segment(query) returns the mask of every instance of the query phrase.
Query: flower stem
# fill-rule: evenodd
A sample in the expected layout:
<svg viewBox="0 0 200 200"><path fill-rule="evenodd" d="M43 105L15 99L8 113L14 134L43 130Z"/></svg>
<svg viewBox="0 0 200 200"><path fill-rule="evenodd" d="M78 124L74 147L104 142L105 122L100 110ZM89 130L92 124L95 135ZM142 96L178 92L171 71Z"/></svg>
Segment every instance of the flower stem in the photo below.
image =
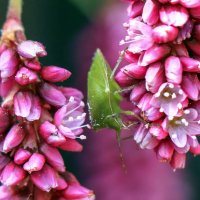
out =
<svg viewBox="0 0 200 200"><path fill-rule="evenodd" d="M23 0L9 0L9 4L8 9L7 18L13 18L19 21L21 21L21 17L22 9Z"/></svg>

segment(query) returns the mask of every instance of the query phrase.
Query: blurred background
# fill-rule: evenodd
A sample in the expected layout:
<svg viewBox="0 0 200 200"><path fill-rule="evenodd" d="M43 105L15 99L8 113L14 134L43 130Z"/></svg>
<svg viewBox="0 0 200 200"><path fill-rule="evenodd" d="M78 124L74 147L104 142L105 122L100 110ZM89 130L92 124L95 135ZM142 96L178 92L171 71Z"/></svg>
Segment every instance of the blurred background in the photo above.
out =
<svg viewBox="0 0 200 200"><path fill-rule="evenodd" d="M126 20L126 7L129 5L118 0L24 0L23 22L25 27L27 38L41 42L45 45L48 52L48 56L40 60L45 65L55 65L65 67L73 72L73 76L65 84L69 86L77 87L86 93L86 88L87 74L95 48L100 47L112 66L116 62L120 48L119 49L118 43L125 33L121 24ZM68 170L72 171L78 178L82 184L94 190L97 196L97 200L198 200L200 193L199 187L200 175L200 161L199 157L189 157L187 161L187 166L185 170L175 172L166 164L158 163L153 152L139 150L132 140L122 142L122 150L127 168L127 173L124 172L122 168L117 144L115 135L112 131L106 130L97 133L86 131L88 139L83 142L84 150L82 153L63 153ZM7 4L7 0L0 0L0 23L2 24L5 18Z"/></svg>

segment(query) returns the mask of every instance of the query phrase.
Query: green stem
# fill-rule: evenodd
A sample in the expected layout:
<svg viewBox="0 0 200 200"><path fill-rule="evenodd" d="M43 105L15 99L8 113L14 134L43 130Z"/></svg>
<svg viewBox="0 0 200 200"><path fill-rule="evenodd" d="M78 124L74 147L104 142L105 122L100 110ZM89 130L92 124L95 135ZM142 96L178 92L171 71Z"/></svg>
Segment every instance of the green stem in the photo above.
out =
<svg viewBox="0 0 200 200"><path fill-rule="evenodd" d="M7 18L13 18L17 20L21 21L21 17L22 9L23 0L9 0L9 4L8 9Z"/></svg>

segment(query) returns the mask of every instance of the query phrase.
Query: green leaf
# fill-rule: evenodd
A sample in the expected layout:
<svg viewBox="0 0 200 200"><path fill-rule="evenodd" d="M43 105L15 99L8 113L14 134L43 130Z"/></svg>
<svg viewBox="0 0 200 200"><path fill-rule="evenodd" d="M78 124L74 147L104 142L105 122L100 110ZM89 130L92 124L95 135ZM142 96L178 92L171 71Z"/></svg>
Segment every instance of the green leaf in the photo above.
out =
<svg viewBox="0 0 200 200"><path fill-rule="evenodd" d="M120 108L120 102L122 98L118 92L120 89L116 82L111 77L111 71L110 67L99 49L97 49L90 70L88 74L88 103L91 123L92 127L96 130L104 128L110 128L116 130L118 133L118 142L120 135L120 131L123 127L123 124L120 118L121 109Z"/></svg>

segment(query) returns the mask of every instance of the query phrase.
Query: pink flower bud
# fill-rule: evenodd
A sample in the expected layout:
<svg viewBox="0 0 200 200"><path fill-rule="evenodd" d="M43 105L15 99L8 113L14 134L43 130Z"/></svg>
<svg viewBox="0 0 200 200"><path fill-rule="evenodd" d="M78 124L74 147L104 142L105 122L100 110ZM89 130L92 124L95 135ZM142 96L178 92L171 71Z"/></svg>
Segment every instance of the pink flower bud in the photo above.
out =
<svg viewBox="0 0 200 200"><path fill-rule="evenodd" d="M156 93L158 90L161 84L164 83L164 68L160 62L158 63L152 64L148 67L145 78L146 82L146 89L149 91L153 93Z"/></svg>
<svg viewBox="0 0 200 200"><path fill-rule="evenodd" d="M135 85L131 92L130 97L130 101L134 103L138 103L138 102L146 92L145 84L144 81L141 82Z"/></svg>
<svg viewBox="0 0 200 200"><path fill-rule="evenodd" d="M165 45L154 45L154 46L150 48L143 53L141 55L139 59L138 65L139 64L141 66L146 66L153 63L158 61L166 56L170 53L171 49L169 46Z"/></svg>
<svg viewBox="0 0 200 200"><path fill-rule="evenodd" d="M18 149L14 156L14 162L19 165L23 164L30 158L31 154L29 151L21 148L19 149Z"/></svg>
<svg viewBox="0 0 200 200"><path fill-rule="evenodd" d="M66 69L54 66L50 66L42 68L41 75L43 79L51 82L59 82L63 81L67 79L71 76L71 72L70 72L67 70Z"/></svg>
<svg viewBox="0 0 200 200"><path fill-rule="evenodd" d="M199 6L200 6L200 1L198 0L179 0L180 4L182 4L184 7L189 8L195 8Z"/></svg>
<svg viewBox="0 0 200 200"><path fill-rule="evenodd" d="M4 133L7 129L9 127L10 123L9 115L7 110L1 107L0 108L0 120L1 118L0 123L0 134Z"/></svg>
<svg viewBox="0 0 200 200"><path fill-rule="evenodd" d="M199 72L200 70L200 63L199 61L189 57L180 57L180 60L183 67L183 71L190 72Z"/></svg>
<svg viewBox="0 0 200 200"><path fill-rule="evenodd" d="M180 169L185 168L186 156L186 154L182 153L184 154L182 154L175 152L174 153L172 159L170 163L170 164L172 167L172 168L176 169Z"/></svg>
<svg viewBox="0 0 200 200"><path fill-rule="evenodd" d="M199 98L199 93L200 83L198 78L196 74L188 74L184 76L183 75L182 88L187 95L188 97L189 98L195 101L197 101Z"/></svg>
<svg viewBox="0 0 200 200"><path fill-rule="evenodd" d="M39 128L39 132L43 139L49 144L54 145L52 146L57 146L64 143L66 140L62 134L60 133L59 132L55 125L47 121L43 123Z"/></svg>
<svg viewBox="0 0 200 200"><path fill-rule="evenodd" d="M15 114L18 116L24 117L28 117L28 116L30 113L31 108L32 104L31 100L32 100L31 96L32 96L30 92L19 92L15 95L14 100L14 106Z"/></svg>
<svg viewBox="0 0 200 200"><path fill-rule="evenodd" d="M153 95L149 93L146 93L140 100L137 106L143 111L149 110L148 109L152 106L149 104L151 99Z"/></svg>
<svg viewBox="0 0 200 200"><path fill-rule="evenodd" d="M130 4L130 5L127 10L128 14L128 15L130 18L134 18L142 14L143 6L144 8L144 3L141 1L137 1L134 3Z"/></svg>
<svg viewBox="0 0 200 200"><path fill-rule="evenodd" d="M149 134L150 133L159 140L161 140L167 137L168 136L168 132L167 132L162 128L161 123L162 123L160 120L155 122L154 121L155 125L152 125L149 130Z"/></svg>
<svg viewBox="0 0 200 200"><path fill-rule="evenodd" d="M29 159L23 166L24 170L28 171L31 175L32 172L39 171L42 169L45 163L45 157L41 154L37 153L33 153Z"/></svg>
<svg viewBox="0 0 200 200"><path fill-rule="evenodd" d="M166 141L162 142L159 146L157 150L157 156L159 160L164 161L170 161L173 155L174 150L173 146L170 141Z"/></svg>
<svg viewBox="0 0 200 200"><path fill-rule="evenodd" d="M165 43L173 41L177 38L178 34L178 28L172 26L166 25L160 25L158 26L153 29L153 40L157 43Z"/></svg>
<svg viewBox="0 0 200 200"><path fill-rule="evenodd" d="M94 199L94 195L92 191L87 189L87 188L84 187L80 185L75 184L77 185L69 185L67 189L63 192L63 196L68 199L81 199L88 198L88 200L89 200L92 199L90 200Z"/></svg>
<svg viewBox="0 0 200 200"><path fill-rule="evenodd" d="M17 124L13 126L8 133L5 138L3 145L3 152L8 152L10 151L17 146L22 142L25 136L25 132L23 128L24 127L22 127L18 124Z"/></svg>
<svg viewBox="0 0 200 200"><path fill-rule="evenodd" d="M130 63L137 63L139 58L140 54L134 54L131 52L127 50L126 49L124 57L126 61L128 61Z"/></svg>
<svg viewBox="0 0 200 200"><path fill-rule="evenodd" d="M190 40L192 41L188 41L187 44L190 49L196 54L199 56L200 56L200 50L199 52L200 46L200 41L194 40Z"/></svg>
<svg viewBox="0 0 200 200"><path fill-rule="evenodd" d="M135 63L131 63L133 64L130 64L121 69L121 71L129 76L134 78L135 79L143 79L145 76L147 69L147 67L140 66Z"/></svg>
<svg viewBox="0 0 200 200"><path fill-rule="evenodd" d="M63 172L65 171L64 161L60 153L57 148L52 147L44 143L40 148L41 152L45 155L47 161L54 169L58 171Z"/></svg>
<svg viewBox="0 0 200 200"><path fill-rule="evenodd" d="M1 78L6 78L11 77L15 73L17 69L18 59L15 52L11 49L6 49L0 56L0 68Z"/></svg>
<svg viewBox="0 0 200 200"><path fill-rule="evenodd" d="M68 186L68 185L64 178L63 178L59 175L58 174L57 179L58 187L57 185L56 190L63 190L67 188Z"/></svg>
<svg viewBox="0 0 200 200"><path fill-rule="evenodd" d="M72 95L75 99L75 100L79 101L83 99L83 93L79 90L74 88L66 87L59 87L59 89L67 99L68 101Z"/></svg>
<svg viewBox="0 0 200 200"><path fill-rule="evenodd" d="M25 57L23 58L27 58L29 59L34 58L38 56L39 57L43 57L47 55L47 51L46 53L45 48L41 43L34 41L26 40L28 41L23 41L22 43L18 45L17 50L20 56Z"/></svg>
<svg viewBox="0 0 200 200"><path fill-rule="evenodd" d="M0 179L2 183L3 184L7 186L10 186L15 185L22 181L26 176L26 174L24 170L19 166L17 166L17 165L13 163L15 162L10 162L3 170L1 174Z"/></svg>
<svg viewBox="0 0 200 200"><path fill-rule="evenodd" d="M130 77L126 74L120 70L115 77L116 82L122 87L125 87L133 85L135 81L132 77Z"/></svg>
<svg viewBox="0 0 200 200"><path fill-rule="evenodd" d="M27 67L30 69L37 71L39 71L41 68L41 66L38 60L25 60L24 63L26 66Z"/></svg>
<svg viewBox="0 0 200 200"><path fill-rule="evenodd" d="M176 27L180 27L184 25L187 21L189 18L189 14L187 10L183 7L179 5L177 5L171 6L173 5L165 6L167 5L163 6L162 7L160 10L160 18L161 22L162 22L167 25L171 25Z"/></svg>
<svg viewBox="0 0 200 200"><path fill-rule="evenodd" d="M75 140L74 139L66 138L66 140L63 144L59 145L59 148L63 149L62 150L74 152L81 152L83 148L82 145Z"/></svg>
<svg viewBox="0 0 200 200"><path fill-rule="evenodd" d="M176 84L180 84L182 80L182 75L183 69L179 58L174 56L171 56L167 58L165 62L165 74L168 82Z"/></svg>
<svg viewBox="0 0 200 200"><path fill-rule="evenodd" d="M34 184L40 189L44 191L48 192L52 189L56 188L58 185L57 180L57 176L56 178L57 174L56 173L49 165L45 164L43 168L42 169L42 170L35 172L34 171L31 175L31 179Z"/></svg>
<svg viewBox="0 0 200 200"><path fill-rule="evenodd" d="M158 22L159 18L159 4L154 0L147 0L145 3L143 10L142 17L143 21L149 25L154 25Z"/></svg>
<svg viewBox="0 0 200 200"><path fill-rule="evenodd" d="M161 116L162 118L164 114L161 112L160 112L158 108L150 107L149 109L145 110L144 114L146 118L150 121L155 121L161 118Z"/></svg>
<svg viewBox="0 0 200 200"><path fill-rule="evenodd" d="M66 101L66 99L62 92L54 86L50 84L46 83L42 84L42 85L40 89L40 93L43 98L50 104L57 107L61 107L61 106L65 105Z"/></svg>
<svg viewBox="0 0 200 200"><path fill-rule="evenodd" d="M26 92L27 91L23 92L18 92L14 97L14 110L16 115L19 116L26 118L28 121L32 121L37 120L40 118L41 112L41 108L40 101L38 97L33 95L31 92Z"/></svg>
<svg viewBox="0 0 200 200"><path fill-rule="evenodd" d="M22 67L17 73L15 77L15 79L17 82L18 83L23 86L26 85L33 83L37 81L37 77L38 78L36 73L24 67Z"/></svg>

